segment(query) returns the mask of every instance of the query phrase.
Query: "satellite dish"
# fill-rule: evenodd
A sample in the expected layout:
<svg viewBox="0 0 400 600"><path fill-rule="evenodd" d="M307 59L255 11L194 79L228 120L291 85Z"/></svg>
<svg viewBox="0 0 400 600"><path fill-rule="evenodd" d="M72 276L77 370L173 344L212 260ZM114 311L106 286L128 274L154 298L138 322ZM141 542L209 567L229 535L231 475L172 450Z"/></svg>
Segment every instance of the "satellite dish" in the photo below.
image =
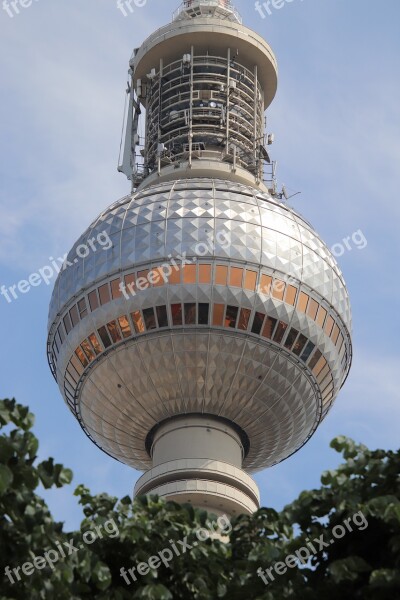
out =
<svg viewBox="0 0 400 600"><path fill-rule="evenodd" d="M217 108L217 103L213 101L211 101L209 106L212 108Z"/></svg>
<svg viewBox="0 0 400 600"><path fill-rule="evenodd" d="M282 196L287 200L291 199L292 198L297 195L301 194L301 192L296 192L293 194L289 194L287 189L285 185L283 185L282 188Z"/></svg>

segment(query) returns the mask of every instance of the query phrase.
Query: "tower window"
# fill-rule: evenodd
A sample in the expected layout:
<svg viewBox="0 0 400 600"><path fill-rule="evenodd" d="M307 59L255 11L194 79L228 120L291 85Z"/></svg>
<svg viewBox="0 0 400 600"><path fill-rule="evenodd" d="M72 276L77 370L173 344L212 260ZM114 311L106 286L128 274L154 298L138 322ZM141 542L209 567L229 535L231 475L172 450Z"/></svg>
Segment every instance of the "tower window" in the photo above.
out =
<svg viewBox="0 0 400 600"><path fill-rule="evenodd" d="M311 355L311 354L314 349L315 345L310 341L309 341L303 352L300 357L303 362L307 362L307 361Z"/></svg>
<svg viewBox="0 0 400 600"><path fill-rule="evenodd" d="M89 362L85 355L80 347L78 347L75 351L75 353L85 369L88 366Z"/></svg>
<svg viewBox="0 0 400 600"><path fill-rule="evenodd" d="M101 346L94 332L89 336L89 340L93 347L96 354L97 355L101 354L102 350Z"/></svg>
<svg viewBox="0 0 400 600"><path fill-rule="evenodd" d="M251 314L251 310L242 308L240 311L238 326L238 329L246 331L248 328Z"/></svg>
<svg viewBox="0 0 400 600"><path fill-rule="evenodd" d="M303 292L300 292L297 308L300 312L306 313L306 311L309 299L309 296Z"/></svg>
<svg viewBox="0 0 400 600"><path fill-rule="evenodd" d="M319 303L314 300L311 297L308 306L307 313L310 318L315 321L319 307Z"/></svg>
<svg viewBox="0 0 400 600"><path fill-rule="evenodd" d="M121 281L119 278L112 281L111 282L111 291L112 297L113 299L117 299L121 297L122 295L122 293L120 287Z"/></svg>
<svg viewBox="0 0 400 600"><path fill-rule="evenodd" d="M209 284L211 281L211 265L209 264L203 264L199 265L199 283L202 284Z"/></svg>
<svg viewBox="0 0 400 600"><path fill-rule="evenodd" d="M185 321L185 325L195 325L196 323L196 304L194 303L185 303L184 305Z"/></svg>
<svg viewBox="0 0 400 600"><path fill-rule="evenodd" d="M97 290L93 290L93 291L89 293L89 302L90 308L92 312L98 308L99 306L99 302L97 294Z"/></svg>
<svg viewBox="0 0 400 600"><path fill-rule="evenodd" d="M257 272L248 270L246 270L245 275L245 277L244 288L248 290L255 291L256 287L257 277Z"/></svg>
<svg viewBox="0 0 400 600"><path fill-rule="evenodd" d="M72 326L73 327L75 327L79 322L79 317L78 312L77 305L75 305L70 309L69 313L71 318Z"/></svg>
<svg viewBox="0 0 400 600"><path fill-rule="evenodd" d="M172 304L171 307L172 321L174 326L180 326L183 324L182 311L182 305L180 304Z"/></svg>
<svg viewBox="0 0 400 600"><path fill-rule="evenodd" d="M286 292L285 301L286 303L291 305L294 306L296 302L297 292L298 291L296 287L288 284Z"/></svg>
<svg viewBox="0 0 400 600"><path fill-rule="evenodd" d="M183 270L183 282L186 284L195 284L196 282L196 265L185 265L184 269Z"/></svg>
<svg viewBox="0 0 400 600"><path fill-rule="evenodd" d="M252 328L252 333L259 335L264 321L265 315L263 314L264 313L256 312L254 316L254 318Z"/></svg>
<svg viewBox="0 0 400 600"><path fill-rule="evenodd" d="M227 307L225 319L225 327L234 328L236 327L236 323L238 312L238 307L228 305Z"/></svg>
<svg viewBox="0 0 400 600"><path fill-rule="evenodd" d="M109 286L108 284L105 284L98 288L99 292L100 302L101 306L111 301Z"/></svg>
<svg viewBox="0 0 400 600"><path fill-rule="evenodd" d="M335 323L331 336L333 342L335 345L339 336L340 331L338 325Z"/></svg>
<svg viewBox="0 0 400 600"><path fill-rule="evenodd" d="M234 287L242 287L243 273L243 269L234 267L231 267L230 272L230 279L229 284Z"/></svg>
<svg viewBox="0 0 400 600"><path fill-rule="evenodd" d="M293 348L293 353L297 355L297 356L301 356L300 355L307 342L307 338L302 334L301 333Z"/></svg>
<svg viewBox="0 0 400 600"><path fill-rule="evenodd" d="M94 352L88 340L84 340L81 344L81 347L86 355L90 362L94 360L95 356Z"/></svg>
<svg viewBox="0 0 400 600"><path fill-rule="evenodd" d="M99 329L98 330L99 335L102 342L105 348L111 347L112 343L108 334L106 327L105 328L104 326Z"/></svg>
<svg viewBox="0 0 400 600"><path fill-rule="evenodd" d="M83 319L87 314L87 307L85 298L82 298L78 303L78 307L80 318Z"/></svg>
<svg viewBox="0 0 400 600"><path fill-rule="evenodd" d="M131 315L135 329L136 333L139 334L144 332L145 330L143 320L140 311L136 311L133 313L131 313Z"/></svg>
<svg viewBox="0 0 400 600"><path fill-rule="evenodd" d="M157 306L156 309L157 314L158 324L160 328L167 327L168 327L168 321L167 310L165 305L161 305L163 306Z"/></svg>
<svg viewBox="0 0 400 600"><path fill-rule="evenodd" d="M288 326L287 324L282 321L279 321L279 322L274 335L273 341L279 344L281 343L286 330Z"/></svg>
<svg viewBox="0 0 400 600"><path fill-rule="evenodd" d="M273 283L272 296L277 299L282 301L283 299L286 286L285 282L279 279L275 279Z"/></svg>
<svg viewBox="0 0 400 600"><path fill-rule="evenodd" d="M198 312L198 319L199 325L208 325L209 323L209 304L205 303L199 303Z"/></svg>
<svg viewBox="0 0 400 600"><path fill-rule="evenodd" d="M127 316L124 315L118 318L118 320L119 326L122 334L125 339L130 337L132 334L130 324Z"/></svg>
<svg viewBox="0 0 400 600"><path fill-rule="evenodd" d="M177 265L172 265L172 271L169 278L169 283L173 285L176 284L180 284L181 280L181 269L180 265L175 264Z"/></svg>
<svg viewBox="0 0 400 600"><path fill-rule="evenodd" d="M322 328L323 328L325 320L327 315L327 311L321 306L320 305L318 312L316 321L318 325Z"/></svg>
<svg viewBox="0 0 400 600"><path fill-rule="evenodd" d="M146 329L148 331L155 329L157 328L154 310L153 308L148 308L143 310L143 316Z"/></svg>
<svg viewBox="0 0 400 600"><path fill-rule="evenodd" d="M327 336L329 336L331 335L334 323L334 319L330 316L329 315L326 321L325 328L324 330Z"/></svg>
<svg viewBox="0 0 400 600"><path fill-rule="evenodd" d="M227 283L228 267L226 266L218 265L216 266L215 277L215 284L220 285L226 285Z"/></svg>
<svg viewBox="0 0 400 600"><path fill-rule="evenodd" d="M213 325L216 326L221 326L223 325L223 321L225 309L225 305L223 304L214 304L213 311Z"/></svg>
<svg viewBox="0 0 400 600"><path fill-rule="evenodd" d="M118 326L116 321L114 320L107 324L107 328L113 342L116 343L120 342L122 339Z"/></svg>
<svg viewBox="0 0 400 600"><path fill-rule="evenodd" d="M296 329L292 328L289 332L288 334L285 342L284 347L290 350L292 347L297 337L299 332Z"/></svg>
<svg viewBox="0 0 400 600"><path fill-rule="evenodd" d="M271 290L272 281L272 277L264 274L262 274L261 279L260 288L260 292L265 295L269 295Z"/></svg>
<svg viewBox="0 0 400 600"><path fill-rule="evenodd" d="M67 334L67 336L72 329L72 326L69 314L68 312L64 317L63 320L65 328Z"/></svg>
<svg viewBox="0 0 400 600"><path fill-rule="evenodd" d="M262 333L262 336L268 339L271 339L277 322L277 319L271 318L272 317L267 317Z"/></svg>

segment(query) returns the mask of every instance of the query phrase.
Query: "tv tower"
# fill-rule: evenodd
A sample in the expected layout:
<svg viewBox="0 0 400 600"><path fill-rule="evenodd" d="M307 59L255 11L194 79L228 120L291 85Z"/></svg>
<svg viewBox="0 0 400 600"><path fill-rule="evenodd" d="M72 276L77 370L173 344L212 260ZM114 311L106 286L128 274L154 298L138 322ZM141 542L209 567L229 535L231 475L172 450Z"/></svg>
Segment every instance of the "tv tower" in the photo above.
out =
<svg viewBox="0 0 400 600"><path fill-rule="evenodd" d="M250 475L284 460L305 445L327 414L349 373L352 356L350 303L343 276L331 252L306 220L287 204L287 190L278 191L268 147L274 136L265 131L264 113L277 93L277 63L270 46L256 33L245 26L230 0L188 0L175 12L172 22L153 33L134 53L130 61L123 154L119 168L132 183L132 192L103 211L74 245L55 285L49 312L48 357L52 372L68 405L89 438L107 454L145 473L136 484L135 494L153 494L220 513L251 513L259 507L259 490ZM110 241L108 249L89 250L99 235L107 235Z"/></svg>

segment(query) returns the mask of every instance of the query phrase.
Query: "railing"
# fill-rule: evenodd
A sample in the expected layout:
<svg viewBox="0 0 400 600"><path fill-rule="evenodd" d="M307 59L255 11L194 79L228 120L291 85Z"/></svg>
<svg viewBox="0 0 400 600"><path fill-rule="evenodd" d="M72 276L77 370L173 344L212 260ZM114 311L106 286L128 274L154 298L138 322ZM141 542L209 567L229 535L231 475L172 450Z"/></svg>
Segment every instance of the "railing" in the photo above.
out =
<svg viewBox="0 0 400 600"><path fill-rule="evenodd" d="M185 12L189 10L191 11L197 8L200 9L199 14L201 16L201 7L220 8L224 10L229 11L237 22L242 23L242 19L239 13L233 4L230 0L185 0L178 9L174 12L173 16L173 20L177 19Z"/></svg>

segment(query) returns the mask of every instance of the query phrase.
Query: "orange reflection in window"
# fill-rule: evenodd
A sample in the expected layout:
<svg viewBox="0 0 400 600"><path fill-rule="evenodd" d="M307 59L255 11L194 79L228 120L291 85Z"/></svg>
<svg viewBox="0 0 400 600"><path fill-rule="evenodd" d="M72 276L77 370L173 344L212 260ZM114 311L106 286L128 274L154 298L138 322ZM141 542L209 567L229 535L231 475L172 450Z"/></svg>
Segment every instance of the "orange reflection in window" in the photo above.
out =
<svg viewBox="0 0 400 600"><path fill-rule="evenodd" d="M324 324L327 313L327 311L321 306L320 306L317 317L316 321L318 325L322 328Z"/></svg>
<svg viewBox="0 0 400 600"><path fill-rule="evenodd" d="M215 284L220 285L225 285L227 284L228 266L218 265L216 266L215 275Z"/></svg>
<svg viewBox="0 0 400 600"><path fill-rule="evenodd" d="M119 278L112 281L111 282L111 291L112 297L113 299L117 299L121 297L122 293L120 289L120 285L121 281Z"/></svg>
<svg viewBox="0 0 400 600"><path fill-rule="evenodd" d="M342 346L344 342L344 338L342 334L340 334L336 343L337 349L338 349L338 353L340 353Z"/></svg>
<svg viewBox="0 0 400 600"><path fill-rule="evenodd" d="M169 278L169 283L174 285L182 283L181 282L181 266L175 263L176 264L172 264L172 271Z"/></svg>
<svg viewBox="0 0 400 600"><path fill-rule="evenodd" d="M180 304L172 304L171 306L171 310L173 325L176 326L180 326L183 324L182 305Z"/></svg>
<svg viewBox="0 0 400 600"><path fill-rule="evenodd" d="M310 302L309 302L307 311L308 317L309 315L312 320L315 320L316 318L319 306L319 303L314 300L315 299L310 298Z"/></svg>
<svg viewBox="0 0 400 600"><path fill-rule="evenodd" d="M245 270L245 275L244 288L248 290L255 291L256 287L257 277L257 272L248 270Z"/></svg>
<svg viewBox="0 0 400 600"><path fill-rule="evenodd" d="M336 344L340 331L340 330L337 324L335 323L331 336L331 338L334 344Z"/></svg>
<svg viewBox="0 0 400 600"><path fill-rule="evenodd" d="M137 289L141 291L149 288L150 287L150 283L148 278L149 272L149 270L142 270L144 271L139 271L138 274L136 283Z"/></svg>
<svg viewBox="0 0 400 600"><path fill-rule="evenodd" d="M163 269L160 267L159 267L152 269L149 274L149 280L151 284L155 287L159 287L164 285L165 283L165 275ZM167 271L166 274L168 273Z"/></svg>
<svg viewBox="0 0 400 600"><path fill-rule="evenodd" d="M102 351L101 345L96 336L95 333L92 333L89 337L89 339L93 347L96 354L97 355L99 355Z"/></svg>
<svg viewBox="0 0 400 600"><path fill-rule="evenodd" d="M279 300L283 300L286 284L285 282L279 279L274 279L273 285L272 288L272 296L277 299Z"/></svg>
<svg viewBox="0 0 400 600"><path fill-rule="evenodd" d="M297 308L299 311L305 313L307 308L307 305L309 300L309 296L303 292L300 292Z"/></svg>
<svg viewBox="0 0 400 600"><path fill-rule="evenodd" d="M321 357L316 364L312 371L315 376L317 377L325 366L326 366L327 362L325 358L322 355Z"/></svg>
<svg viewBox="0 0 400 600"><path fill-rule="evenodd" d="M120 317L119 316L118 321L122 334L124 338L127 338L131 336L131 329L129 321L127 317L127 316L124 315Z"/></svg>
<svg viewBox="0 0 400 600"><path fill-rule="evenodd" d="M202 284L207 284L211 283L211 264L200 264L199 267L199 283Z"/></svg>
<svg viewBox="0 0 400 600"><path fill-rule="evenodd" d="M93 350L88 340L84 340L81 344L81 346L85 354L89 360L89 361L93 361L95 357L94 351Z"/></svg>
<svg viewBox="0 0 400 600"><path fill-rule="evenodd" d="M116 321L113 321L107 324L107 328L114 343L116 343L122 340L121 334L120 334L117 323Z"/></svg>
<svg viewBox="0 0 400 600"><path fill-rule="evenodd" d="M277 321L276 319L269 317L268 317L265 322L262 333L262 336L268 339L271 339L272 337L273 332L275 328Z"/></svg>
<svg viewBox="0 0 400 600"><path fill-rule="evenodd" d="M223 322L224 315L225 309L225 305L223 304L214 304L213 311L213 325L216 326L222 326Z"/></svg>
<svg viewBox="0 0 400 600"><path fill-rule="evenodd" d="M243 330L247 330L248 328L251 312L251 310L242 308L240 311L239 319L238 324L238 329Z"/></svg>
<svg viewBox="0 0 400 600"><path fill-rule="evenodd" d="M238 307L228 305L227 308L225 318L225 324L224 326L228 328L235 328L238 314Z"/></svg>
<svg viewBox="0 0 400 600"><path fill-rule="evenodd" d="M125 275L124 279L126 288L128 288L128 290L134 290L136 278L134 273L129 274Z"/></svg>
<svg viewBox="0 0 400 600"><path fill-rule="evenodd" d="M285 302L290 305L294 306L296 302L297 292L298 291L296 287L292 285L288 285L285 298Z"/></svg>
<svg viewBox="0 0 400 600"><path fill-rule="evenodd" d="M78 347L75 351L75 353L84 367L86 367L89 363L89 362L85 355L80 347Z"/></svg>
<svg viewBox="0 0 400 600"><path fill-rule="evenodd" d="M243 273L243 268L231 267L230 272L229 286L230 285L236 287L242 287Z"/></svg>
<svg viewBox="0 0 400 600"><path fill-rule="evenodd" d="M183 282L186 284L195 284L196 282L196 265L185 265L183 271Z"/></svg>
<svg viewBox="0 0 400 600"><path fill-rule="evenodd" d="M327 317L329 318L327 318L324 330L327 336L330 336L333 328L334 323L334 319L330 316Z"/></svg>
<svg viewBox="0 0 400 600"><path fill-rule="evenodd" d="M281 343L286 330L288 326L287 324L282 321L279 321L279 322L274 335L273 341L280 344Z"/></svg>
<svg viewBox="0 0 400 600"><path fill-rule="evenodd" d="M272 277L264 274L262 274L261 277L260 288L260 292L266 295L269 295L271 290L272 281Z"/></svg>
<svg viewBox="0 0 400 600"><path fill-rule="evenodd" d="M130 313L134 324L135 330L137 334L143 333L145 329L143 320L140 311L135 311L134 313Z"/></svg>

